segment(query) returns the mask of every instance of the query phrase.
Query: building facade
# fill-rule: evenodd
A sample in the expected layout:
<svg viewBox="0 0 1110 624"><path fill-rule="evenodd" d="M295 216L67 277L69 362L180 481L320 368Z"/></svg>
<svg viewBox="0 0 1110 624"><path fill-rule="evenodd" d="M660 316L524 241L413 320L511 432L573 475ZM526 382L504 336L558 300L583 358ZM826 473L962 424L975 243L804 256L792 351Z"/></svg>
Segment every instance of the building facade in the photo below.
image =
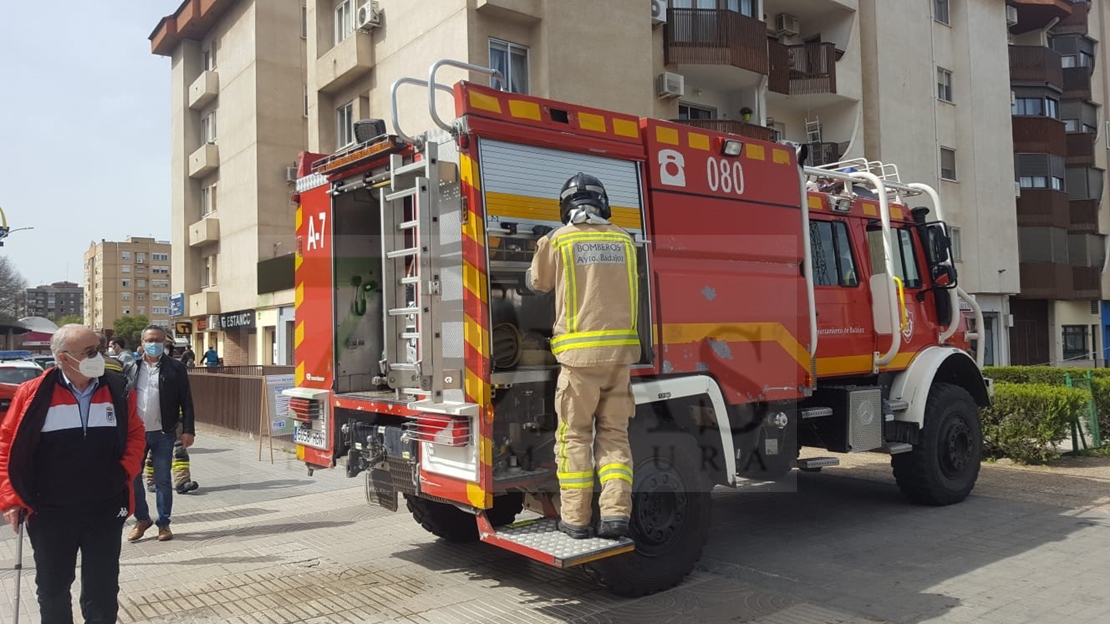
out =
<svg viewBox="0 0 1110 624"><path fill-rule="evenodd" d="M296 0L185 0L175 13L160 20L151 36L152 53L170 58L172 122L171 186L172 190L173 292L181 308L174 321L190 321L197 354L213 345L227 365L291 363L292 344L279 344L278 319L291 314L293 303L293 239L295 207L291 201L290 169L307 146L304 95L306 53L302 29L302 4Z"/></svg>
<svg viewBox="0 0 1110 624"><path fill-rule="evenodd" d="M290 162L300 145L312 152L330 153L354 144L354 120L391 117L391 86L398 77L425 78L433 61L450 58L500 70L504 80L448 67L438 75L443 84L468 79L523 93L767 139L782 139L810 145L811 165L866 159L897 164L900 180L928 183L939 190L952 231L961 286L974 295L985 311L988 362L1005 365L1010 359L1011 296L1021 291L1014 143L1007 107L1010 94L1007 2L1000 0L376 0L190 1L160 23L151 38L154 52L172 58L174 133L174 206L175 266L188 317L213 329L230 310L235 324L251 309L256 315L243 344L249 363L270 363L268 352L292 353L285 340L292 296L285 252L293 245L291 189L269 177L274 168ZM408 85L398 91L398 122L410 134L433 127L426 90ZM232 134L215 136L215 115L233 120ZM451 117L452 98L442 97L438 114ZM205 212L216 197L214 184L219 184L219 211ZM273 279L261 280L266 259Z"/></svg>
<svg viewBox="0 0 1110 624"><path fill-rule="evenodd" d="M26 289L24 295L22 317L43 317L55 322L59 321L63 316L73 315L84 317L84 290L80 285L72 282L64 281Z"/></svg>
<svg viewBox="0 0 1110 624"><path fill-rule="evenodd" d="M125 241L92 243L84 255L83 290L86 303L84 314L85 324L97 331L112 330L117 319L129 316L146 316L150 323L168 327L170 322L171 242L142 237L128 237Z"/></svg>
<svg viewBox="0 0 1110 624"><path fill-rule="evenodd" d="M1108 139L1101 118L1101 108L1110 98L1103 70L1109 60L1101 43L1107 34L1107 10L1098 3L1059 0L1055 2L1011 1L1009 7L1011 101L1016 173L1020 194L1017 203L1021 281L1020 295L1013 301L1014 323L1012 343L1015 364L1106 365L1107 323L1103 321L1103 295L1107 287L1105 274L1106 236L1110 223L1105 196Z"/></svg>

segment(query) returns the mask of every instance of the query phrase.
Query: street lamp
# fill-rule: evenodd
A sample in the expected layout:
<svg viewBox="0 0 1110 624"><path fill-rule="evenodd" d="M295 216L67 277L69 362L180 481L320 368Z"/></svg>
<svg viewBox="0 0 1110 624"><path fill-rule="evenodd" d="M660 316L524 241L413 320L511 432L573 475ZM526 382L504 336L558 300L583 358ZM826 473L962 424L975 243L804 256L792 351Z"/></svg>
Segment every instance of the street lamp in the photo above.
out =
<svg viewBox="0 0 1110 624"><path fill-rule="evenodd" d="M36 229L32 226L24 227L19 228L11 229L5 226L0 226L0 248L5 244L2 242L6 239L9 234L20 231L27 230L31 230Z"/></svg>

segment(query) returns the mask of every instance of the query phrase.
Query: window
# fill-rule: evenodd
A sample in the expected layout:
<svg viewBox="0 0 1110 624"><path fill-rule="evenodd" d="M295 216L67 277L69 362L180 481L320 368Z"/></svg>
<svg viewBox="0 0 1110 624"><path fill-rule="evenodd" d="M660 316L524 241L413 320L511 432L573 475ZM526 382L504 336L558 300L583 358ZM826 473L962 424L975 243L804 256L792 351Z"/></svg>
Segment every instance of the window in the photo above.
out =
<svg viewBox="0 0 1110 624"><path fill-rule="evenodd" d="M1051 186L1052 190L1060 191L1064 191L1064 178L1057 176L1051 176Z"/></svg>
<svg viewBox="0 0 1110 624"><path fill-rule="evenodd" d="M213 41L202 51L202 60L204 71L212 71L216 69L217 44L217 41Z"/></svg>
<svg viewBox="0 0 1110 624"><path fill-rule="evenodd" d="M128 292L125 292L121 293L121 300L124 301L130 301L132 297L132 293Z"/></svg>
<svg viewBox="0 0 1110 624"><path fill-rule="evenodd" d="M136 255L136 264L141 264L145 263L146 259L146 253L144 252L138 252Z"/></svg>
<svg viewBox="0 0 1110 624"><path fill-rule="evenodd" d="M962 262L962 241L960 228L951 227L949 231L951 243L951 254L953 262Z"/></svg>
<svg viewBox="0 0 1110 624"><path fill-rule="evenodd" d="M724 9L731 11L736 12L749 17L755 17L755 10L756 0L726 0Z"/></svg>
<svg viewBox="0 0 1110 624"><path fill-rule="evenodd" d="M952 85L952 72L946 69L937 67L938 98L942 101L949 102L953 102Z"/></svg>
<svg viewBox="0 0 1110 624"><path fill-rule="evenodd" d="M335 46L344 41L354 33L354 26L351 0L343 0L336 5L334 16L335 37L334 40Z"/></svg>
<svg viewBox="0 0 1110 624"><path fill-rule="evenodd" d="M527 94L529 90L528 48L516 44L492 39L489 43L489 49L490 67L499 71L505 78L505 82L491 77L491 87L515 93Z"/></svg>
<svg viewBox="0 0 1110 624"><path fill-rule="evenodd" d="M679 108L679 119L684 120L709 120L717 118L716 109L690 104L680 103Z"/></svg>
<svg viewBox="0 0 1110 624"><path fill-rule="evenodd" d="M934 0L934 17L935 21L948 25L950 22L949 0Z"/></svg>
<svg viewBox="0 0 1110 624"><path fill-rule="evenodd" d="M336 139L337 149L344 147L354 142L353 121L353 102L348 102L336 110Z"/></svg>
<svg viewBox="0 0 1110 624"><path fill-rule="evenodd" d="M212 111L202 119L202 143L211 143L215 142L217 136L216 117L216 111Z"/></svg>
<svg viewBox="0 0 1110 624"><path fill-rule="evenodd" d="M129 308L124 308L123 307L122 312L124 315L130 315L131 313L131 309Z"/></svg>
<svg viewBox="0 0 1110 624"><path fill-rule="evenodd" d="M124 273L130 273L132 268L131 265L121 265L121 272Z"/></svg>
<svg viewBox="0 0 1110 624"><path fill-rule="evenodd" d="M1065 120L1066 132L1080 132L1080 124L1079 120L1074 119Z"/></svg>
<svg viewBox="0 0 1110 624"><path fill-rule="evenodd" d="M894 238L891 244L892 264L896 276L902 279L904 287L908 289L922 288L921 278L919 273L912 229L893 229L892 233ZM868 231L868 246L872 267L872 272L876 274L885 273L884 258L881 229Z"/></svg>
<svg viewBox="0 0 1110 624"><path fill-rule="evenodd" d="M152 307L152 314L156 315L167 316L169 315L169 307Z"/></svg>
<svg viewBox="0 0 1110 624"><path fill-rule="evenodd" d="M169 293L152 293L151 298L152 300L161 301L169 301Z"/></svg>
<svg viewBox="0 0 1110 624"><path fill-rule="evenodd" d="M169 275L169 267L163 266L154 266L151 271L156 274L164 274Z"/></svg>
<svg viewBox="0 0 1110 624"><path fill-rule="evenodd" d="M307 6L301 6L301 38L307 38L308 23L307 16Z"/></svg>
<svg viewBox="0 0 1110 624"><path fill-rule="evenodd" d="M1018 179L1020 188L1039 189L1051 188L1053 190L1064 191L1064 178L1057 176L1022 176Z"/></svg>
<svg viewBox="0 0 1110 624"><path fill-rule="evenodd" d="M146 307L144 306L139 306L137 309L137 314L144 315L145 315L146 311Z"/></svg>
<svg viewBox="0 0 1110 624"><path fill-rule="evenodd" d="M151 280L151 288L168 288L169 284L168 280Z"/></svg>
<svg viewBox="0 0 1110 624"><path fill-rule="evenodd" d="M210 256L204 259L204 272L202 282L202 287L208 287L215 286L217 277L216 272L217 266L216 264L216 256Z"/></svg>
<svg viewBox="0 0 1110 624"><path fill-rule="evenodd" d="M858 278L853 260L847 227L844 222L812 221L810 225L811 246L814 278L815 286L834 286L853 287L858 285Z"/></svg>
<svg viewBox="0 0 1110 624"><path fill-rule="evenodd" d="M131 260L131 252L129 251L124 251L122 252L121 253L121 259L124 260Z"/></svg>
<svg viewBox="0 0 1110 624"><path fill-rule="evenodd" d="M152 253L151 255L153 261L169 261L169 253Z"/></svg>
<svg viewBox="0 0 1110 624"><path fill-rule="evenodd" d="M1061 58L1063 68L1073 68L1077 66L1078 58L1076 55L1063 55Z"/></svg>
<svg viewBox="0 0 1110 624"><path fill-rule="evenodd" d="M956 154L955 149L940 147L940 177L945 180L953 181L957 180L956 159Z"/></svg>
<svg viewBox="0 0 1110 624"><path fill-rule="evenodd" d="M1059 119L1059 104L1058 100L1051 98L1046 98L1045 103L1045 116L1055 119Z"/></svg>
<svg viewBox="0 0 1110 624"><path fill-rule="evenodd" d="M136 300L141 301L145 301L146 299L146 293L137 293L136 296Z"/></svg>
<svg viewBox="0 0 1110 624"><path fill-rule="evenodd" d="M303 103L302 116L307 118L309 114L309 92L308 85L304 83L303 88Z"/></svg>
<svg viewBox="0 0 1110 624"><path fill-rule="evenodd" d="M216 197L217 185L213 184L201 188L201 212L202 216L210 214L216 211ZM152 254L152 259L158 260L158 254Z"/></svg>
<svg viewBox="0 0 1110 624"><path fill-rule="evenodd" d="M1087 338L1088 328L1084 325L1065 325L1062 327L1063 337L1063 357L1065 361L1082 360L1089 358L1089 351L1087 345Z"/></svg>

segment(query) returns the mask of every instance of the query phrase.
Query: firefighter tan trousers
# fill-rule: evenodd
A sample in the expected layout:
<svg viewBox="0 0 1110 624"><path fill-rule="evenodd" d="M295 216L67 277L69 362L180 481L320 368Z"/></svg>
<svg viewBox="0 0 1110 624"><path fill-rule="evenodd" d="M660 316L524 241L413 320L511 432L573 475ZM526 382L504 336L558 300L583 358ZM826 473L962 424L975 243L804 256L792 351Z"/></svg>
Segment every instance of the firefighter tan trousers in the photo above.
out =
<svg viewBox="0 0 1110 624"><path fill-rule="evenodd" d="M563 523L580 527L591 525L591 507L595 475L601 483L600 510L601 518L629 518L631 511L632 475L632 459L628 436L628 425L635 409L630 382L630 368L626 366L572 367L563 365L561 369L556 392L556 409L559 419L556 441L557 474L560 485L560 512Z"/></svg>

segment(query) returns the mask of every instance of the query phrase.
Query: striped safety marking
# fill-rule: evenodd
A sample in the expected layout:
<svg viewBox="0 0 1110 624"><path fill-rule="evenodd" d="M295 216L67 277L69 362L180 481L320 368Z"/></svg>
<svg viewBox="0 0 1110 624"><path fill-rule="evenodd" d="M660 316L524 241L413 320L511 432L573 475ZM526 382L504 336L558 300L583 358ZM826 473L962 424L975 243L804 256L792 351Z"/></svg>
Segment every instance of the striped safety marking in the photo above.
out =
<svg viewBox="0 0 1110 624"><path fill-rule="evenodd" d="M851 211L847 214L856 216L879 217L879 203L872 201L857 201L853 202ZM811 211L825 211L832 209L828 206L829 196L823 193L811 193L808 197L808 206ZM903 206L895 204L890 204L889 207L892 221L906 221L908 211Z"/></svg>
<svg viewBox="0 0 1110 624"><path fill-rule="evenodd" d="M703 130L695 128L689 129L659 125L655 129L656 140L659 144L688 148L701 151L710 151L714 148L711 136ZM769 150L766 145L752 142L745 142L742 158L749 160L764 162L770 161L773 165L783 165L790 166L792 162L790 150L772 146Z"/></svg>
<svg viewBox="0 0 1110 624"><path fill-rule="evenodd" d="M549 106L543 105L538 101L515 94L490 89L476 85L467 85L465 108L501 116L507 120L524 121L547 124L554 123L550 116ZM557 105L567 113L567 125L584 133L628 142L632 140L639 141L640 137L639 118L603 110L578 107L561 102Z"/></svg>

